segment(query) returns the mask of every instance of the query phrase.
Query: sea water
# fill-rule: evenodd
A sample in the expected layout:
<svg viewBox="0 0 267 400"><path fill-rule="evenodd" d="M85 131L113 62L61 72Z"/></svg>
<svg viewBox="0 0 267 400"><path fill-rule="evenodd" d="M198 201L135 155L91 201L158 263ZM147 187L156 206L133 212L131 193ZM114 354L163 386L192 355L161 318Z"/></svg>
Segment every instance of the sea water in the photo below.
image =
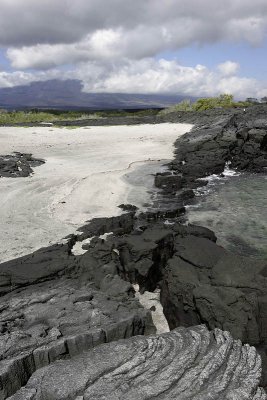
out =
<svg viewBox="0 0 267 400"><path fill-rule="evenodd" d="M122 179L126 181L130 188L127 198L127 203L137 206L140 211L155 210L158 206L158 198L160 195L160 190L155 187L154 182L156 173L160 173L168 171L167 164L172 160L163 159L161 160L148 160L144 162L140 163L133 170L126 173Z"/></svg>
<svg viewBox="0 0 267 400"><path fill-rule="evenodd" d="M223 175L212 175L204 179L208 181L207 186L200 186L195 191L195 197L187 207L186 218L188 223L204 226L214 231L218 239L218 244L236 253L247 256L267 259L267 174L257 174L239 173L226 166ZM154 186L154 179L157 172L167 172L167 160L149 161L148 161L127 174L123 177L132 187L128 195L127 203L138 205L140 211L151 210L163 208L161 191ZM169 207L175 206L170 202Z"/></svg>
<svg viewBox="0 0 267 400"><path fill-rule="evenodd" d="M236 253L252 257L267 259L267 175L259 174L237 173L226 168L223 176L212 175L208 179L208 185L195 191L196 196L193 202L187 208L187 217L189 223L201 225L213 230L218 238L218 244Z"/></svg>

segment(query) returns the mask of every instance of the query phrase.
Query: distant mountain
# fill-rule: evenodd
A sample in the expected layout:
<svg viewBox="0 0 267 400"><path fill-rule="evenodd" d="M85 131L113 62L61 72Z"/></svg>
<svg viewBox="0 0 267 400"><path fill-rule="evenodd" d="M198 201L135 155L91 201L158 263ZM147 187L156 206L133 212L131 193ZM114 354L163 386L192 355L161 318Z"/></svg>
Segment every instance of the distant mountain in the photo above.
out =
<svg viewBox="0 0 267 400"><path fill-rule="evenodd" d="M0 88L0 108L11 109L43 108L68 109L122 109L133 108L137 109L148 108L160 108L176 104L185 98L185 96L164 95L152 94L132 94L110 93L88 93L82 92L82 83L78 80L51 80L42 82L35 82L28 85L9 88Z"/></svg>

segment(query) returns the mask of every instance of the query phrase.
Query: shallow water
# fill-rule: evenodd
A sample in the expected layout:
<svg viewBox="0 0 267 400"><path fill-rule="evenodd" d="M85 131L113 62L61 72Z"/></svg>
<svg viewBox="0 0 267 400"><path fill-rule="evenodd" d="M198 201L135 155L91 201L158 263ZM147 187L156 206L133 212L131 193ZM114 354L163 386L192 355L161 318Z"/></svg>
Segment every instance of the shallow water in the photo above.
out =
<svg viewBox="0 0 267 400"><path fill-rule="evenodd" d="M188 220L190 223L197 224L208 227L214 231L218 238L218 243L228 249L236 253L248 256L267 259L267 175L255 174L236 174L228 172L227 177L221 178L214 176L210 178L208 186L197 192L197 196L193 203L188 208Z"/></svg>
<svg viewBox="0 0 267 400"><path fill-rule="evenodd" d="M127 203L136 205L140 211L146 211L152 209L152 211L155 207L154 203L157 202L158 198L160 195L160 190L155 187L154 182L156 173L163 172L168 170L167 164L172 160L162 159L163 160L152 161L148 161L130 171L123 176L123 180L129 185L130 185L130 189L127 196Z"/></svg>

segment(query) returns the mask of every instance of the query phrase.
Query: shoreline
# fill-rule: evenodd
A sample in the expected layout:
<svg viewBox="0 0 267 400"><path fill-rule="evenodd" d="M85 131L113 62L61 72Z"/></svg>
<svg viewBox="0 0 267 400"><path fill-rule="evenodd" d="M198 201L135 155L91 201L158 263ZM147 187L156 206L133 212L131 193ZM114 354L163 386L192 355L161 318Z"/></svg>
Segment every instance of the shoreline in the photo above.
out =
<svg viewBox="0 0 267 400"><path fill-rule="evenodd" d="M98 217L110 217L122 213L118 206L126 201L132 186L122 177L127 173L137 169L138 165L144 165L151 160L167 159L172 157L173 141L180 135L191 129L192 125L185 124L173 125L164 124L160 125L143 126L97 127L90 129L77 128L74 132L65 129L47 128L0 128L1 153L7 154L16 151L31 153L36 157L46 160L44 164L34 169L34 174L28 177L20 178L0 178L0 189L3 195L0 204L0 222L1 230L5 237L5 241L0 249L0 257L2 262L30 253L42 247L59 241L69 234L74 234L77 229L88 220ZM144 188L137 196L131 196L135 204L139 207L149 199Z"/></svg>
<svg viewBox="0 0 267 400"><path fill-rule="evenodd" d="M0 265L0 290L5 322L2 333L15 339L11 346L4 342L5 356L11 369L4 371L6 381L14 386L4 388L9 395L15 393L23 399L24 393L30 393L35 400L35 393L47 393L57 399L56 389L53 385L47 389L43 384L53 371L61 377L66 366L72 370L76 381L77 374L73 365L107 349L109 355L120 342L126 348L133 345L134 352L138 355L140 340L153 341L155 329L150 316L155 311L143 309L134 295L133 283L140 286L140 293L160 290L160 301L171 332L155 337L157 343L167 337L177 345L176 335L184 335L185 348L188 353L184 360L191 372L196 366L189 357L196 348L189 338L195 337L200 349L201 358L205 357L208 343L220 343L223 347L213 352L212 363L220 353L219 373L224 375L225 365L242 375L232 380L230 373L227 377L226 389L231 394L241 389L236 382L243 382L252 400L256 391L259 399L264 399L265 394L259 386L261 362L253 347L236 342L230 336L256 347L262 356L263 366L262 387L267 385L266 332L265 309L267 292L266 263L259 261L252 262L245 257L240 257L218 246L213 232L200 226L182 225L180 221L185 211L184 207L197 185L196 179L207 175L209 171L220 173L228 157L237 156L237 151L246 147L250 139L238 142L236 136L240 134L235 120L229 114L226 120L214 121L214 126L205 127L204 122L176 141L176 154L167 171L156 174L155 185L162 193L161 197L163 207L138 213L128 205L129 211L115 217L95 219L80 228L80 234L70 236L64 243L41 249L30 255ZM28 349L19 363L24 377L12 382L12 369L24 348ZM73 255L72 250L75 244L85 242L82 248L85 252L80 255ZM211 332L203 333L203 343L198 333L205 327L189 328L204 323ZM151 361L158 372L159 363L159 353L155 350ZM89 384L85 383L72 397L85 393ZM255 146L255 154L251 155L251 165L260 156ZM25 357L39 353L32 361L26 361ZM214 381L214 372L210 369L208 376L210 381ZM148 334L147 338L137 337L132 340L128 337ZM198 394L209 389L200 385ZM247 364L242 362L241 354L246 354ZM238 348L240 352L234 356L234 363L231 354ZM15 319L14 315L19 315L23 303L23 315ZM169 374L176 374L177 370L170 367ZM18 331L25 336L20 340L16 335ZM102 359L100 355L97 366L101 369ZM221 352L224 345L230 352ZM31 379L25 389L19 389ZM30 349L29 344L28 333L31 337ZM202 154L209 154L207 160ZM211 390L218 390L213 384Z"/></svg>

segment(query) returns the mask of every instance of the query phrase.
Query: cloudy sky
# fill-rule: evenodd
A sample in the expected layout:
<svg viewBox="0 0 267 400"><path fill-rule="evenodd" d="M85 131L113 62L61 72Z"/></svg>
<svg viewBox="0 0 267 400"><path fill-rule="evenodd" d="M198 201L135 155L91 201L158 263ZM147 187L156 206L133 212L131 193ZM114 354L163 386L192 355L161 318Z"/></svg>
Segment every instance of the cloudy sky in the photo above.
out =
<svg viewBox="0 0 267 400"><path fill-rule="evenodd" d="M232 93L238 98L245 98L249 96L262 97L267 95L267 0L110 0L0 0L0 87L10 87L36 81L56 78L63 79L80 79L86 92L160 93L165 94L204 95L215 95L221 93Z"/></svg>

